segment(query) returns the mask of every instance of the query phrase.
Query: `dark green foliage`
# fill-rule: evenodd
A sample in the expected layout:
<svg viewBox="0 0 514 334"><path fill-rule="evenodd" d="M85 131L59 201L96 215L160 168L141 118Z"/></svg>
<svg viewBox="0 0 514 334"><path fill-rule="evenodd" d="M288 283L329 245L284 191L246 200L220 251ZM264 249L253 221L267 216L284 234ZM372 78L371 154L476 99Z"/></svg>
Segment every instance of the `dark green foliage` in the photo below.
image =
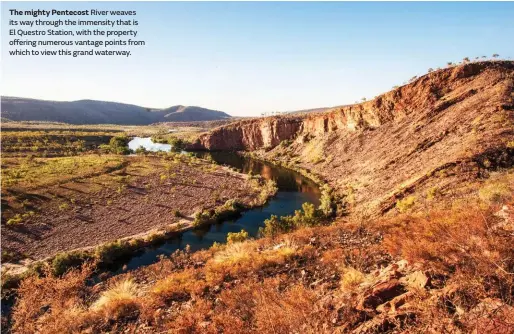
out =
<svg viewBox="0 0 514 334"><path fill-rule="evenodd" d="M126 155L131 153L131 151L128 147L129 138L125 136L116 136L111 138L108 145L100 145L100 149L115 154Z"/></svg>
<svg viewBox="0 0 514 334"><path fill-rule="evenodd" d="M294 215L279 217L272 215L270 219L265 220L265 227L260 229L260 235L267 236L273 237L282 233L287 233L301 227L309 227L321 224L324 220L323 213L312 204L310 203L304 203L302 206L302 210L296 210Z"/></svg>
<svg viewBox="0 0 514 334"><path fill-rule="evenodd" d="M52 261L51 266L52 270L54 274L60 276L66 273L69 269L73 268L77 268L81 266L86 260L90 260L92 257L86 253L77 251L79 252L61 253L57 254Z"/></svg>
<svg viewBox="0 0 514 334"><path fill-rule="evenodd" d="M184 150L186 145L185 141L179 138L175 137L171 137L168 139L168 143L172 146L172 150L175 151L180 151Z"/></svg>
<svg viewBox="0 0 514 334"><path fill-rule="evenodd" d="M148 152L145 147L141 146L135 150L135 154L142 155L144 155L148 153Z"/></svg>
<svg viewBox="0 0 514 334"><path fill-rule="evenodd" d="M318 210L319 210L321 215L326 218L330 218L334 216L336 209L335 205L334 200L333 190L327 185L326 184L320 189L322 190L321 194L320 203Z"/></svg>
<svg viewBox="0 0 514 334"><path fill-rule="evenodd" d="M132 250L129 244L119 240L99 246L96 250L96 257L101 263L108 264L113 264L118 259L129 254Z"/></svg>
<svg viewBox="0 0 514 334"><path fill-rule="evenodd" d="M242 204L233 199L228 201L223 205L218 207L214 210L203 210L195 214L195 218L193 224L195 226L199 226L205 224L209 224L218 222L237 217L244 208Z"/></svg>

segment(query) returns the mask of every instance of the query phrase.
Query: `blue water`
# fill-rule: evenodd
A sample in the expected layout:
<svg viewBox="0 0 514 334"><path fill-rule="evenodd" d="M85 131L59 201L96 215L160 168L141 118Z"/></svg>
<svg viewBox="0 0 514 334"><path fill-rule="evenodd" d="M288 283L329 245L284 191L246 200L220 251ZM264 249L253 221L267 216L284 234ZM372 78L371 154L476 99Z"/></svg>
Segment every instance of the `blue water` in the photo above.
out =
<svg viewBox="0 0 514 334"><path fill-rule="evenodd" d="M130 149L134 151L138 149L138 148L142 146L143 147L148 151L156 152L159 151L163 151L170 152L172 146L169 144L154 143L151 139L150 137L134 137L128 144L129 149Z"/></svg>
<svg viewBox="0 0 514 334"><path fill-rule="evenodd" d="M287 169L264 162L242 157L234 153L218 152L198 152L197 155L204 158L208 157L220 164L227 165L238 169L245 173L257 174L275 181L279 190L276 196L269 201L265 206L243 212L239 218L217 224L203 226L196 229L187 231L175 238L168 240L163 244L147 249L133 256L125 265L126 270L136 269L138 267L155 263L160 255L169 255L179 249L184 249L188 244L192 251L208 248L215 242L224 243L228 232L238 232L244 229L253 237L257 237L259 228L264 226L264 221L274 215L281 216L291 214L296 210L300 209L303 203L308 202L319 206L320 191L315 183L298 173Z"/></svg>

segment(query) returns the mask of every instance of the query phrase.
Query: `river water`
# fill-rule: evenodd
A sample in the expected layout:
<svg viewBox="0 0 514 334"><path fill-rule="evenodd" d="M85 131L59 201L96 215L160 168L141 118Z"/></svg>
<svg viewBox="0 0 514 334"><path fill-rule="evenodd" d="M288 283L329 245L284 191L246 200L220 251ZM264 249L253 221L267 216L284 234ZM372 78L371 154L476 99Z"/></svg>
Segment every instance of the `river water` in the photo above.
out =
<svg viewBox="0 0 514 334"><path fill-rule="evenodd" d="M274 215L281 216L291 214L296 210L300 209L303 203L308 202L319 206L320 191L318 187L313 181L294 171L262 161L244 157L232 152L195 152L199 158L210 158L219 164L237 168L244 173L251 173L255 175L260 175L266 179L270 179L276 182L278 189L277 195L268 201L266 205L243 212L239 218L222 222L222 223L203 226L183 233L176 237L168 240L163 244L148 248L133 256L126 264L125 269L129 270L156 262L159 255L169 255L179 249L183 249L188 245L192 251L208 248L215 242L224 243L228 232L239 232L243 229L248 232L250 236L256 237L260 227L264 226L264 221ZM144 141L137 142L144 146Z"/></svg>

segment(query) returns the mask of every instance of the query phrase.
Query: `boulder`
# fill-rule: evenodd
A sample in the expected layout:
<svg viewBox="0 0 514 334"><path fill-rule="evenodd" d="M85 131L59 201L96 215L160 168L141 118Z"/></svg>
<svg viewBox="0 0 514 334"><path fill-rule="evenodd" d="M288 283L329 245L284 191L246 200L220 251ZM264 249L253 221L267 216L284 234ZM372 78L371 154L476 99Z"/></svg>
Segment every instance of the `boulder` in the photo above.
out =
<svg viewBox="0 0 514 334"><path fill-rule="evenodd" d="M398 279L392 279L392 280L384 282L379 283L372 287L365 293L363 298L360 301L357 308L363 310L370 309L374 309L378 306L406 292L405 287L400 283Z"/></svg>

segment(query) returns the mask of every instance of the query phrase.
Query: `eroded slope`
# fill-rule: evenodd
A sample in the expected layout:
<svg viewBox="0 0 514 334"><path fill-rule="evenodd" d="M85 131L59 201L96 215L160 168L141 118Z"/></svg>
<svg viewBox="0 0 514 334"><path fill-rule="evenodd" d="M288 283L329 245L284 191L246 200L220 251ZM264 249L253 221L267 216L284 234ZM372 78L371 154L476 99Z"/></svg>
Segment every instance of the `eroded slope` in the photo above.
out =
<svg viewBox="0 0 514 334"><path fill-rule="evenodd" d="M513 159L512 142L514 138L513 113L514 62L498 61L467 64L430 73L409 84L389 92L365 103L337 108L325 113L315 115L275 117L244 121L218 128L201 137L197 147L213 150L243 150L252 151L260 157L277 160L291 166L309 170L323 178L339 192L346 195L350 211L362 217L387 212L395 206L396 201L411 193L416 193L418 199L429 191L450 196L465 193L466 189L455 189L456 183L461 188L465 186L462 180L470 180L483 175L491 168L511 166Z"/></svg>

